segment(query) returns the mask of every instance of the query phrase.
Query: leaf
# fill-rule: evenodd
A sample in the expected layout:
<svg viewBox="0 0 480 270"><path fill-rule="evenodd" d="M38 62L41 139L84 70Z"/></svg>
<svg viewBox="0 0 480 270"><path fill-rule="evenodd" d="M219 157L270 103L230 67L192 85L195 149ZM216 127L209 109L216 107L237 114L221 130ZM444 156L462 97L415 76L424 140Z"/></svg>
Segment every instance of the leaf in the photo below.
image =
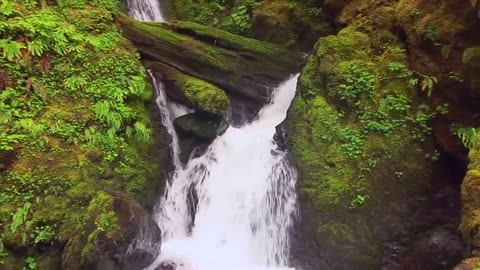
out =
<svg viewBox="0 0 480 270"><path fill-rule="evenodd" d="M21 57L22 55L21 49L26 47L23 43L21 43L4 39L0 41L0 49L2 49L3 53L3 57L10 61L14 60L13 59Z"/></svg>
<svg viewBox="0 0 480 270"><path fill-rule="evenodd" d="M30 42L29 42L27 46L28 49L33 55L40 56L42 55L45 49L45 45L43 44L41 40L34 40Z"/></svg>

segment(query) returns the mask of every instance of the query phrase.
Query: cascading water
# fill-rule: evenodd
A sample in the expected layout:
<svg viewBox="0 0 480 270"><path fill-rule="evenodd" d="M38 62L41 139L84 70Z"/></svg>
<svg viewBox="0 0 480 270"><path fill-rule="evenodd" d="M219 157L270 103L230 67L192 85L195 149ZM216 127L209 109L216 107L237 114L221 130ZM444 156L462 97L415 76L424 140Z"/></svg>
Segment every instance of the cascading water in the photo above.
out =
<svg viewBox="0 0 480 270"><path fill-rule="evenodd" d="M296 198L295 189L296 173L287 160L287 153L279 148L273 138L276 132L276 126L285 119L287 110L295 92L298 74L280 86L275 93L272 102L261 110L257 120L238 128L231 127L221 136L215 139L203 155L197 158L191 159L185 167L176 173L162 199L158 222L163 232L163 240L161 254L148 270L152 270L163 262L174 262L179 270L246 270L287 268L289 253L289 232L296 209ZM192 188L197 198L194 214L190 209Z"/></svg>
<svg viewBox="0 0 480 270"><path fill-rule="evenodd" d="M168 264L178 270L250 270L287 269L289 254L289 233L296 210L296 195L295 191L296 173L288 161L286 152L279 147L273 138L276 132L276 127L284 120L291 101L294 97L298 75L291 78L277 88L271 102L260 111L256 120L240 127L231 127L225 133L214 140L202 156L190 159L186 165L182 165L179 156L178 139L172 124L174 117L186 113L186 110L167 103L163 83L150 74L154 83L157 96L156 101L162 116L162 121L172 138L171 148L174 168L155 214L163 235L163 241L160 254L155 261L145 270L153 270L162 265ZM129 0L130 15L136 19L144 21L164 21L156 0Z"/></svg>
<svg viewBox="0 0 480 270"><path fill-rule="evenodd" d="M164 21L163 15L161 11L159 2L156 0L127 0L127 2L129 13L128 11L129 16L137 20L144 21Z"/></svg>

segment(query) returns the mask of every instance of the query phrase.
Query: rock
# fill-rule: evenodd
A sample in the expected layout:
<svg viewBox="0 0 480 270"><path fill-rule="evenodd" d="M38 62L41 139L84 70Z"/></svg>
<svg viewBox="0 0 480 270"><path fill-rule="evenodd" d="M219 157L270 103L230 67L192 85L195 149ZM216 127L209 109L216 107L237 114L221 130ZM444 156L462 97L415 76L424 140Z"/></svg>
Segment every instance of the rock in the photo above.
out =
<svg viewBox="0 0 480 270"><path fill-rule="evenodd" d="M206 141L210 141L217 137L216 136L224 133L228 127L228 123L221 117L207 117L203 115L196 113L192 113L179 117L174 120L174 125L176 129L180 136L186 136L191 135L201 140Z"/></svg>
<svg viewBox="0 0 480 270"><path fill-rule="evenodd" d="M416 266L422 269L450 269L455 266L458 262L462 260L464 252L464 246L463 241L456 228L452 228L438 227L428 232L421 238L416 241L414 245L414 251L413 258L416 263Z"/></svg>
<svg viewBox="0 0 480 270"><path fill-rule="evenodd" d="M228 33L217 29L189 22L163 23L149 23L136 21L123 14L119 14L117 20L123 30L124 36L131 40L140 52L144 59L157 61L174 68L190 76L195 77L217 86L228 93L250 101L255 104L257 111L269 98L268 87L276 86L290 74L298 72L303 62L303 58L301 54L288 51L282 47Z"/></svg>
<svg viewBox="0 0 480 270"><path fill-rule="evenodd" d="M410 120L423 112L415 104L418 97L408 84L408 74L399 77L397 72L389 72L388 65L394 62L407 66L406 56L399 43L390 43L391 52L379 58L373 47L370 36L354 27L346 27L336 35L320 38L308 59L299 81L297 94L290 108L286 122L292 157L298 171L297 185L299 194L301 219L297 223L292 246L293 266L300 269L428 269L420 267L430 258L447 257L445 265L439 258L435 263L441 266L432 269L451 269L453 260L462 245L452 234L431 231L440 226L456 227L459 220L459 200L458 183L462 172L449 172L453 168L450 163L440 160L435 162L425 157L434 153L435 141L429 132L415 133L421 123ZM388 109L386 104L394 104L405 109ZM447 245L447 239L451 239L452 247ZM419 256L412 253L416 246Z"/></svg>
<svg viewBox="0 0 480 270"><path fill-rule="evenodd" d="M472 139L475 141L473 148L469 152L469 161L468 170L463 180L461 188L462 214L461 222L459 227L466 242L469 243L471 255L477 256L480 255L480 206L478 203L478 198L480 195L480 134L477 130L476 137Z"/></svg>
<svg viewBox="0 0 480 270"><path fill-rule="evenodd" d="M468 48L464 50L463 57L463 62L465 70L466 79L466 83L468 84L470 91L471 96L475 98L480 98L480 77L477 75L480 74L480 47L471 47L473 48Z"/></svg>
<svg viewBox="0 0 480 270"><path fill-rule="evenodd" d="M192 107L202 112L213 115L222 115L226 113L230 106L230 102L227 96L223 90L211 84L196 78L188 76L177 70L159 62L145 61L144 62L145 67L152 70L154 74L158 74L165 86L167 96L172 100L190 107Z"/></svg>
<svg viewBox="0 0 480 270"><path fill-rule="evenodd" d="M85 218L85 236L79 236L70 240L65 249L62 256L62 269L114 270L140 270L151 264L158 255L161 243L161 232L154 220L139 204L118 192L109 190L98 194L90 203L88 210L88 214Z"/></svg>

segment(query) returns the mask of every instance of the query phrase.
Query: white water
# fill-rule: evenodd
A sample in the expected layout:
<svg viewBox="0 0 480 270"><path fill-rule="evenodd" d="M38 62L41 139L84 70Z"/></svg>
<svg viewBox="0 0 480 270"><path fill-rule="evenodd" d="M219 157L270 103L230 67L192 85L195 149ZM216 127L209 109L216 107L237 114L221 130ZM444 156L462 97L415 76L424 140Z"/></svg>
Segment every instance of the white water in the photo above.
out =
<svg viewBox="0 0 480 270"><path fill-rule="evenodd" d="M179 170L171 180L166 193L161 201L157 221L163 233L163 241L160 255L152 266L147 269L152 270L162 262L174 262L184 265L177 270L247 270L287 268L289 255L289 233L296 210L296 201L295 188L296 174L287 161L287 153L279 149L273 138L276 131L275 127L285 119L287 110L294 95L298 76L294 76L276 90L272 103L261 110L257 120L238 128L231 127L213 142L202 156L189 161L185 168ZM191 213L192 189L198 198L195 213Z"/></svg>
<svg viewBox="0 0 480 270"><path fill-rule="evenodd" d="M145 270L153 270L163 262L172 262L176 264L176 270L259 270L288 269L289 249L289 233L296 210L296 195L295 191L296 173L287 161L287 153L279 148L273 138L276 132L276 127L285 119L288 108L295 94L298 75L294 76L278 87L273 96L272 102L260 111L257 119L241 127L230 127L224 134L213 141L204 154L183 165L179 158L180 150L177 137L172 123L174 118L189 112L186 108L167 102L163 83L157 80L151 75L157 95L156 102L162 117L162 122L172 138L171 148L174 171L170 174L165 193L161 198L155 214L163 235L160 256ZM131 17L144 21L164 21L157 0L128 0Z"/></svg>
<svg viewBox="0 0 480 270"><path fill-rule="evenodd" d="M165 21L158 0L127 0L127 3L129 11L128 13L130 17L134 18L140 21Z"/></svg>

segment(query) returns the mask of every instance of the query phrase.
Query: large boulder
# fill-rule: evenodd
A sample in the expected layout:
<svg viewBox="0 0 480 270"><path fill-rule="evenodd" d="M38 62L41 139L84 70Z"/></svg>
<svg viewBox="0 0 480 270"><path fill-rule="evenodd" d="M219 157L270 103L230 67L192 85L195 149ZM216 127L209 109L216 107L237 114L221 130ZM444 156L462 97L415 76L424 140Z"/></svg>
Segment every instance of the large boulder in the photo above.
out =
<svg viewBox="0 0 480 270"><path fill-rule="evenodd" d="M397 42L391 42L389 50L377 57L370 36L351 27L341 30L338 34L319 39L299 79L298 92L288 114L287 125L293 158L298 169L298 182L301 218L296 228L292 251L295 265L302 269L429 269L421 267L429 264L431 257L445 256L436 269L450 269L459 261L458 250L463 248L456 231L441 232L431 231L440 226L455 227L459 220L458 182L462 172L450 173L445 168L449 161L441 158L436 150L429 123L439 111L428 106L418 95L418 88L408 83L415 75L408 67L405 53ZM455 247L455 251L449 252L449 247Z"/></svg>
<svg viewBox="0 0 480 270"><path fill-rule="evenodd" d="M62 256L62 269L73 270L79 269L98 270L140 270L150 265L159 254L161 242L161 232L158 226L149 214L137 203L121 193L112 190L104 192L99 192L95 198L90 202L85 220L85 233L69 240Z"/></svg>
<svg viewBox="0 0 480 270"><path fill-rule="evenodd" d="M270 99L270 88L275 86L285 79L288 75L299 71L304 59L301 54L289 51L282 47L222 31L218 29L189 22L159 23L138 22L122 14L118 14L117 20L123 30L124 36L131 40L140 52L144 59L157 61L174 68L187 75L195 77L215 85L231 95L247 100L256 106L256 111Z"/></svg>

